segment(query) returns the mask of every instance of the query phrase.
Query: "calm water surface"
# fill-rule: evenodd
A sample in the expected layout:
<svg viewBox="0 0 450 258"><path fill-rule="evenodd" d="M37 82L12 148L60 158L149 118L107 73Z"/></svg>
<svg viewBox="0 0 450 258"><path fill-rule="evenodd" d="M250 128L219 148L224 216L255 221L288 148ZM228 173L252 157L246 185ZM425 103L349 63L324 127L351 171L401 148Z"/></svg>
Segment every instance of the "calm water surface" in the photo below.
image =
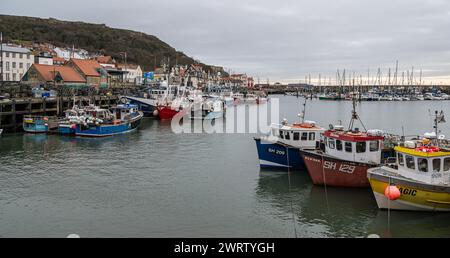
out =
<svg viewBox="0 0 450 258"><path fill-rule="evenodd" d="M64 237L73 232L84 237L295 237L295 231L298 237L365 237L371 233L387 237L450 237L450 214L391 212L389 225L387 212L378 210L370 189L338 189L313 186L306 172L278 173L260 171L252 134L172 134L170 124L148 119L137 132L104 139L90 139L63 137L52 135L7 135L0 138L0 237ZM357 107L367 128L378 128L394 133L416 134L431 131L432 121L428 110L443 109L450 118L450 101L429 102L367 102ZM352 103L314 100L307 104L307 118L325 126L342 121L345 126L348 122ZM297 119L302 99L280 96L281 116L293 121ZM442 132L450 137L450 123L441 125Z"/></svg>

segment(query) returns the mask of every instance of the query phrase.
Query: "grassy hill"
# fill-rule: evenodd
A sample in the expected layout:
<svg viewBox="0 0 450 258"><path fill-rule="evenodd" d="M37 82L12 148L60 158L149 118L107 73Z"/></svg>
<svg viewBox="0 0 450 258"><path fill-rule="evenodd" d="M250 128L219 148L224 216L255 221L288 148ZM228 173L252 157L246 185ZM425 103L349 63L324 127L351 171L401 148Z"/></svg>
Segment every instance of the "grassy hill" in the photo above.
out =
<svg viewBox="0 0 450 258"><path fill-rule="evenodd" d="M99 52L113 57L117 60L123 61L123 57L121 57L120 52L127 52L127 61L130 63L137 63L145 70L149 70L153 68L156 56L156 64L159 66L162 60L166 60L169 56L171 65L176 64L190 64L195 61L183 53L178 51L166 43L154 36L139 32L128 30L111 28L103 24L94 24L79 22L70 22L57 20L52 18L48 19L29 17L4 15L0 15L0 31L3 31L4 42L13 41L25 43L50 43L56 46L63 47L74 47L85 49L91 52ZM209 66L202 64L206 70Z"/></svg>

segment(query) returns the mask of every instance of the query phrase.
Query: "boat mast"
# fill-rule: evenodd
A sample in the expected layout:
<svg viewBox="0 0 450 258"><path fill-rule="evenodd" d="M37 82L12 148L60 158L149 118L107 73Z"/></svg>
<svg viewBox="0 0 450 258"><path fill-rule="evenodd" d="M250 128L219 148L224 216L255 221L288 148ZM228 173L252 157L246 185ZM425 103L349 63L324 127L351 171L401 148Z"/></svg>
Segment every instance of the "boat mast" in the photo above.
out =
<svg viewBox="0 0 450 258"><path fill-rule="evenodd" d="M356 111L356 99L354 98L352 98L352 117L349 126L348 131L354 130L353 129L353 128L355 121L359 121L363 127L366 132L366 129L363 123L359 117L359 116ZM353 77L352 83L353 91L355 90L355 80Z"/></svg>

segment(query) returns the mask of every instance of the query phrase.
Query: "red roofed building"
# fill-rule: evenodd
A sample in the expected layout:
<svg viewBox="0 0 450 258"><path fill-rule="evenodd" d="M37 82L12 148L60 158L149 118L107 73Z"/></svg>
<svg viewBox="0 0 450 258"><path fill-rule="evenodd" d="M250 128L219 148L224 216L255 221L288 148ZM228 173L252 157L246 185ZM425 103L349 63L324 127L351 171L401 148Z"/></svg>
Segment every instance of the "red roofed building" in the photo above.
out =
<svg viewBox="0 0 450 258"><path fill-rule="evenodd" d="M22 79L22 81L30 82L35 83L52 83L61 85L72 86L82 86L86 85L86 79L73 68L69 66L48 65L38 64L33 64L27 72Z"/></svg>
<svg viewBox="0 0 450 258"><path fill-rule="evenodd" d="M78 71L83 77L88 85L92 86L101 87L108 87L108 74L98 62L99 61L93 60L75 59L71 59L67 65L72 67Z"/></svg>

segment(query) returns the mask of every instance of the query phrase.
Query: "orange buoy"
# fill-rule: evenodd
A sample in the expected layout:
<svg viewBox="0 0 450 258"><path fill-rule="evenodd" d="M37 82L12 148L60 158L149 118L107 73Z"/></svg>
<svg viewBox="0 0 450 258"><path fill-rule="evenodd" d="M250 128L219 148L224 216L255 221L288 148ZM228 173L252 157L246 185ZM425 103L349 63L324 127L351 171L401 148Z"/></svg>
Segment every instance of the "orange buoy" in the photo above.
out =
<svg viewBox="0 0 450 258"><path fill-rule="evenodd" d="M400 198L401 194L400 190L395 185L391 185L391 186L386 187L385 192L385 196L390 200L398 200L396 199Z"/></svg>

